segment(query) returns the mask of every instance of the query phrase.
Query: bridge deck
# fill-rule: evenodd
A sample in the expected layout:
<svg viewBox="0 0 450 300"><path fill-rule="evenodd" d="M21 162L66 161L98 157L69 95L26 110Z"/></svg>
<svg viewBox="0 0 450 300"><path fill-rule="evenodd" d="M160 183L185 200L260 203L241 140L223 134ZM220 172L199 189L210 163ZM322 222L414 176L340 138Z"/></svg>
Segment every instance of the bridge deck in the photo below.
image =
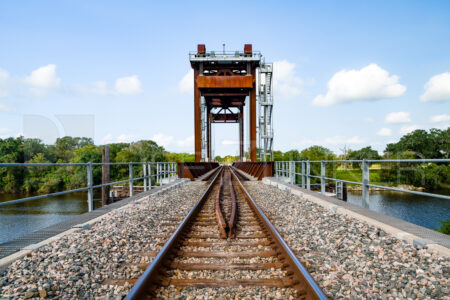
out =
<svg viewBox="0 0 450 300"><path fill-rule="evenodd" d="M153 188L149 191L141 193L97 209L93 211L76 216L67 220L19 237L13 240L0 244L0 259L4 258L17 252L28 246L38 243L55 236L74 227L79 224L83 224L89 221L106 214L111 211L128 204L138 199L165 189L169 188L177 182ZM0 266L0 274L7 268L7 265L3 266Z"/></svg>

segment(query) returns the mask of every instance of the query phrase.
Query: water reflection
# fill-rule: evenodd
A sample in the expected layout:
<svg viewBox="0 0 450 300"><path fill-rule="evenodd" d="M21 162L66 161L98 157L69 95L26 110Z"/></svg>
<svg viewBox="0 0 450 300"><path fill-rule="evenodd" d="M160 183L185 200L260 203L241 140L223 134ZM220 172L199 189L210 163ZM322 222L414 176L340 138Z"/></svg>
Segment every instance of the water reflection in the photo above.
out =
<svg viewBox="0 0 450 300"><path fill-rule="evenodd" d="M432 229L438 229L441 225L440 220L450 220L450 201L444 199L429 197L399 192L387 191L375 191L370 193L369 208L374 211L394 217L425 227ZM348 202L354 204L361 206L362 202L361 192L352 192L348 191ZM441 194L450 194L449 190L435 192Z"/></svg>
<svg viewBox="0 0 450 300"><path fill-rule="evenodd" d="M47 227L74 217L76 215L84 213L88 211L87 196L87 192L79 192L48 198L31 201L17 204L0 207L0 243L8 241L28 233ZM30 196L32 195L4 194L0 194L0 202L3 202ZM95 203L97 207L100 203Z"/></svg>

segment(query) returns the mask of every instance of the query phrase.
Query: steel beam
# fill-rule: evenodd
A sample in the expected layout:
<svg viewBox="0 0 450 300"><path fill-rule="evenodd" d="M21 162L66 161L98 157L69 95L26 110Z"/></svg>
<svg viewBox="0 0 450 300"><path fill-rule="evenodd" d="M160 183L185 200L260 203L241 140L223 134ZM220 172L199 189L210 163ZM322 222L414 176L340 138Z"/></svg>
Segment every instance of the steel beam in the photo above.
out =
<svg viewBox="0 0 450 300"><path fill-rule="evenodd" d="M257 160L257 144L256 138L257 140L256 131L256 92L255 68L252 68L251 72L253 81L252 88L250 92L250 107L249 111L250 117L250 152L250 158L252 162L256 162Z"/></svg>
<svg viewBox="0 0 450 300"><path fill-rule="evenodd" d="M201 135L201 107L200 98L201 96L200 91L197 85L197 77L199 77L199 70L195 68L194 73L194 119L195 141L195 161L200 163L201 159L202 144Z"/></svg>

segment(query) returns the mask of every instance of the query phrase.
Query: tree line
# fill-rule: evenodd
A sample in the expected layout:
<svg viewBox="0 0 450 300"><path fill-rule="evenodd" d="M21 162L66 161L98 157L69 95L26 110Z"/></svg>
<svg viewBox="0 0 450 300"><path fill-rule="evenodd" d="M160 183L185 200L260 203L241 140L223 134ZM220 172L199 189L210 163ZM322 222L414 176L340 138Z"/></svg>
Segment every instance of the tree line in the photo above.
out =
<svg viewBox="0 0 450 300"><path fill-rule="evenodd" d="M301 150L291 150L286 152L274 151L273 156L275 161L302 160L338 160L387 159L433 158L449 158L450 144L450 127L445 130L433 129L428 131L418 130L403 136L397 143L388 144L382 155L370 147L365 147L358 150L349 150L339 156L327 148L317 145ZM83 137L68 137L58 138L54 145L48 145L37 139L19 137L13 138L0 139L0 163L75 163L102 162L102 146L95 145L92 139ZM0 192L16 193L21 192L52 192L86 186L87 174L85 166L52 166L50 167L0 167ZM405 163L401 164L380 164L379 174L381 181L390 184L400 182L417 186L423 186L429 189L444 187L450 188L450 168L448 163L437 164L433 163L422 164ZM163 162L194 161L194 154L188 153L172 153L167 151L152 140L143 140L138 142L128 143L116 143L110 144L110 162L127 162L158 161ZM111 166L111 181L122 180L128 178L128 166ZM97 166L93 168L94 182L99 184L101 180L101 167ZM224 163L231 163L239 158L235 156L216 157L216 161ZM311 169L312 174L320 174L320 164L312 164ZM142 176L142 168L134 168L135 176ZM353 169L361 169L360 163L347 164ZM332 164L327 164L327 172L333 172Z"/></svg>
<svg viewBox="0 0 450 300"><path fill-rule="evenodd" d="M82 137L66 137L56 139L55 145L46 145L41 140L37 139L19 137L15 138L0 139L0 163L77 163L102 162L102 150L104 146L94 145L93 139ZM0 192L13 193L26 193L39 192L46 193L82 187L86 186L87 178L86 166L55 166L43 167L0 167ZM110 144L110 162L143 162L194 161L194 155L187 153L170 153L153 141L144 140L132 143L118 143ZM129 175L128 165L112 165L111 170L111 181L125 180ZM101 183L101 166L93 166L94 184ZM142 168L134 167L135 176L142 176L143 172Z"/></svg>

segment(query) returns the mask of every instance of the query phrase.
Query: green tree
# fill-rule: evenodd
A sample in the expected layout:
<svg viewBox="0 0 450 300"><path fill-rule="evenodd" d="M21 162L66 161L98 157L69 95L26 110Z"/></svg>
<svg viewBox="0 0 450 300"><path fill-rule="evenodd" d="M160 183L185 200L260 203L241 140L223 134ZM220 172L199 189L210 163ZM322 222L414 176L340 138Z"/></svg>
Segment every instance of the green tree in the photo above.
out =
<svg viewBox="0 0 450 300"><path fill-rule="evenodd" d="M350 151L348 156L349 160L358 160L369 159L371 160L380 159L380 156L377 151L371 148L371 146L368 146L355 151ZM352 163L354 169L355 168L361 168L362 163L358 163L354 162L356 163Z"/></svg>
<svg viewBox="0 0 450 300"><path fill-rule="evenodd" d="M412 132L401 137L400 142L388 144L384 152L386 157L402 154L406 151L410 151L414 152L414 158L449 158L450 136L450 127L445 130L436 129L432 129L428 132L420 129Z"/></svg>

